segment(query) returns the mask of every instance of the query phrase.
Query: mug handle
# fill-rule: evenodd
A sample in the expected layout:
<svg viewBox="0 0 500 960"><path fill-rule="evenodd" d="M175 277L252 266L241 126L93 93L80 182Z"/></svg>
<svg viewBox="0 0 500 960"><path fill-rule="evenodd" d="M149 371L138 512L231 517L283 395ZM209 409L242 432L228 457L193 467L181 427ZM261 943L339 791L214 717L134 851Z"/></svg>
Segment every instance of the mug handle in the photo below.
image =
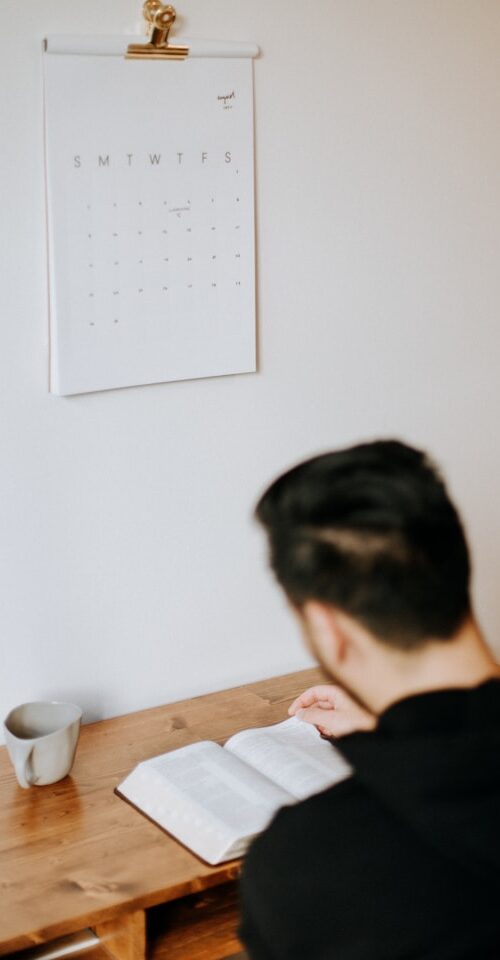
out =
<svg viewBox="0 0 500 960"><path fill-rule="evenodd" d="M28 788L35 783L34 773L31 762L31 756L35 745L31 743L26 745L25 749L20 751L21 755L18 755L15 762L15 768L16 776L21 787Z"/></svg>

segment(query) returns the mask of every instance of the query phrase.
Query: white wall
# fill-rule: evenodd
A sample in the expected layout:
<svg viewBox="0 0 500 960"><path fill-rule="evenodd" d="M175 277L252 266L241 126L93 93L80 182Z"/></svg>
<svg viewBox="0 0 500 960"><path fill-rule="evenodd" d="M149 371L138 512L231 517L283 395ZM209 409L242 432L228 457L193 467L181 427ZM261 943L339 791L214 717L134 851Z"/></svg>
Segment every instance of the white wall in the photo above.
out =
<svg viewBox="0 0 500 960"><path fill-rule="evenodd" d="M110 33L140 29L140 3L135 0L45 0L3 1L0 69L2 73L2 291L0 360L0 634L1 640L0 713L21 701L42 696L80 701L89 720L308 665L294 626L265 569L263 544L249 517L257 493L276 472L298 458L361 438L393 434L427 447L442 464L467 521L476 564L476 597L481 620L495 642L500 636L500 592L497 588L500 534L498 412L500 408L499 105L500 4L495 0L319 0L307 7L295 0L214 1L184 0L182 31L191 36L257 40L264 53L255 66L257 153L258 281L260 372L256 375L144 387L65 399L47 394L47 320L42 163L40 40L45 33Z"/></svg>

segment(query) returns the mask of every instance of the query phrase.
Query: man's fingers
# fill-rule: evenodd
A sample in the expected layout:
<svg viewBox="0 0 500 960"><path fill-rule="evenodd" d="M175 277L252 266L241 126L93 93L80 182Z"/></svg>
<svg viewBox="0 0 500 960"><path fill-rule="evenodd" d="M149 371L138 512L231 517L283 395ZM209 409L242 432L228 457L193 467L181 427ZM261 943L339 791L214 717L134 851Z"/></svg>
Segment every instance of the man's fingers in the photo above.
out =
<svg viewBox="0 0 500 960"><path fill-rule="evenodd" d="M319 726L327 730L331 729L332 724L336 718L335 717L335 710L326 711L326 710L314 707L310 707L300 711L297 715L299 719L316 726Z"/></svg>
<svg viewBox="0 0 500 960"><path fill-rule="evenodd" d="M309 691L305 691L305 692L295 699L292 703L288 709L288 713L293 716L297 711L305 707L310 705L314 701L309 699L308 695Z"/></svg>
<svg viewBox="0 0 500 960"><path fill-rule="evenodd" d="M309 688L293 701L289 708L288 713L291 715L296 715L297 711L320 703L324 704L331 709L334 705L335 687L327 685L319 685Z"/></svg>

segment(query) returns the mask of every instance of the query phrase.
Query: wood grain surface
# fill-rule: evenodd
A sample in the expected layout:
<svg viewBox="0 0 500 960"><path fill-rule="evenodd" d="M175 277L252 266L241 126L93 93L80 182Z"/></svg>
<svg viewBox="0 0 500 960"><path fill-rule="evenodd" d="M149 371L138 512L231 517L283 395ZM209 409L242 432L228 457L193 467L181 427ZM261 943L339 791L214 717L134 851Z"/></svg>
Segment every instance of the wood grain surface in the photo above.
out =
<svg viewBox="0 0 500 960"><path fill-rule="evenodd" d="M5 748L0 748L0 956L89 927L94 928L125 915L213 887L238 877L239 861L209 867L114 794L115 787L140 760L201 740L223 741L240 730L285 720L289 702L307 686L325 681L320 669L311 669L83 726L72 774L54 785L24 790L18 786Z"/></svg>
<svg viewBox="0 0 500 960"><path fill-rule="evenodd" d="M152 909L148 915L148 956L149 960L226 960L240 953L242 947L237 935L239 916L239 901L237 883L228 883Z"/></svg>
<svg viewBox="0 0 500 960"><path fill-rule="evenodd" d="M95 933L99 938L103 947L117 960L144 960L146 953L146 914L144 910L138 910L114 918L106 922L95 925Z"/></svg>

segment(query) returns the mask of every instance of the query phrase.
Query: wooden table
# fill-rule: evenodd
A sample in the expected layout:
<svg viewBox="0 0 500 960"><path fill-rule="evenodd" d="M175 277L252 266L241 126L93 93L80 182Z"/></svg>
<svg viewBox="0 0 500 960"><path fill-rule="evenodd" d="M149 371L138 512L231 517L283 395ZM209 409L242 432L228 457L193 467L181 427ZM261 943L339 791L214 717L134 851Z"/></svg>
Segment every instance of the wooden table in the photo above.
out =
<svg viewBox="0 0 500 960"><path fill-rule="evenodd" d="M92 928L103 945L93 948L92 960L111 955L120 960L144 960L148 933L150 957L176 960L227 957L241 949L236 938L237 910L236 882L240 861L209 867L114 794L114 788L139 761L202 739L222 742L241 729L269 724L286 718L288 703L306 687L325 680L320 670L312 669L83 726L72 775L54 785L24 790L17 785L5 748L0 749L0 956ZM150 909L168 903L162 911Z"/></svg>

